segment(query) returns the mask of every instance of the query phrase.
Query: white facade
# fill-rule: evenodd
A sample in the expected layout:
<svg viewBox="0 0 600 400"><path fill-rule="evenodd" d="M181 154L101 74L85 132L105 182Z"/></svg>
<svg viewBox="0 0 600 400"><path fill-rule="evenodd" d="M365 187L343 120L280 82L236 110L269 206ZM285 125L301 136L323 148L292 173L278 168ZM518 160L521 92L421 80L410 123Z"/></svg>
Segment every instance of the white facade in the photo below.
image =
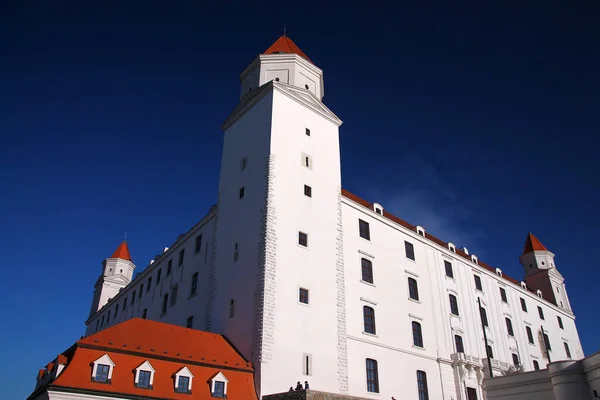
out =
<svg viewBox="0 0 600 400"><path fill-rule="evenodd" d="M260 55L241 75L242 93L240 103L224 124L224 143L217 207L160 256L86 322L88 335L129 318L142 316L151 319L185 326L193 316L193 327L223 333L254 365L258 394L280 393L298 381L309 380L312 389L355 396L418 399L417 371L425 371L429 399L465 399L469 387L482 399L485 349L477 302L480 298L490 325L485 331L494 355L492 363L495 376L508 371L516 354L525 371L532 370L535 360L542 369L547 363L538 334L541 326L550 339L552 361L568 358L563 343L567 343L574 360L584 356L562 279L553 266L553 286L560 286L565 306L559 307L483 266L476 257L430 237L423 227L413 227L388 215L381 205L369 206L341 191L339 132L340 121L321 101L323 93L322 71L303 58L293 54ZM377 361L378 394L367 390L366 359ZM375 334L365 333L364 306L375 311ZM363 281L361 265L363 258L372 263L373 283ZM422 346L413 345L413 321L422 327ZM408 278L417 282L418 300L409 299ZM369 224L370 240L359 236L359 219ZM459 315L451 314L449 295L456 297ZM405 240L414 246L414 261L406 257ZM465 352L456 351L455 335L461 335ZM453 277L446 276L445 261L452 264ZM530 345L525 329L530 326L535 342ZM196 295L192 295L193 275L198 273ZM474 274L481 278L482 290L475 289ZM300 301L300 290L308 294L308 305ZM507 333L506 317L511 320L513 335ZM501 300L500 288L506 291L507 302ZM196 240L202 234L202 243L196 253ZM167 275L168 261L172 260L172 273ZM184 249L183 263L179 266L179 253ZM526 302L527 312L522 310L520 298ZM538 306L543 310L544 320L538 315ZM158 270L162 281L156 285ZM164 313L165 294L169 295Z"/></svg>

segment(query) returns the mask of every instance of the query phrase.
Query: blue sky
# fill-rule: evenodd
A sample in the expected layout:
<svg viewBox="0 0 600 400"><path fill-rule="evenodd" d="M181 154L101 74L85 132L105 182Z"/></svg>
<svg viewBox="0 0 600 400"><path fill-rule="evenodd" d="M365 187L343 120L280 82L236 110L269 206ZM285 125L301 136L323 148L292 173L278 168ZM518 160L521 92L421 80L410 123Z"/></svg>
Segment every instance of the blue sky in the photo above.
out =
<svg viewBox="0 0 600 400"><path fill-rule="evenodd" d="M204 7L193 1L153 2L10 1L0 9L0 177L3 189L0 198L0 245L3 253L0 308L5 324L0 335L9 362L0 366L8 398L25 398L34 387L36 371L82 335L101 261L110 255L126 233L138 269L198 221L215 201L222 140L219 126L238 101L240 72L287 28L288 34L325 73L325 103L345 122L340 131L343 187L383 206L410 222L421 225L440 238L468 248L486 262L515 277L523 277L518 258L530 230L556 255L556 264L565 278L586 355L600 349L595 299L600 272L594 257L600 220L597 156L600 100L600 6L584 1L476 2L468 6L433 0L425 6L406 5L349 9L347 3L319 2L300 8L285 2L222 2Z"/></svg>

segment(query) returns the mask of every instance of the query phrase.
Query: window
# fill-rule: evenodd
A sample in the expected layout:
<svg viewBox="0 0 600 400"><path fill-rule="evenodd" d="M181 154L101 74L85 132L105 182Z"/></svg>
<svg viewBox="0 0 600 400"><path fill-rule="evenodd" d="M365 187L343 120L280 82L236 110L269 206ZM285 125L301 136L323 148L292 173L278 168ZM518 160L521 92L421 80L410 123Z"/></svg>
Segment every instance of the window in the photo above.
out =
<svg viewBox="0 0 600 400"><path fill-rule="evenodd" d="M167 271L166 275L169 276L170 276L172 269L172 260L171 258L168 262L167 267Z"/></svg>
<svg viewBox="0 0 600 400"><path fill-rule="evenodd" d="M225 396L225 382L219 381L215 381L214 384L214 390L212 394L213 397L224 398Z"/></svg>
<svg viewBox="0 0 600 400"><path fill-rule="evenodd" d="M161 277L162 269L158 269L157 274L156 282L157 284L160 283L161 279Z"/></svg>
<svg viewBox="0 0 600 400"><path fill-rule="evenodd" d="M545 344L547 350L550 351L552 350L551 347L550 343L549 338L545 332L543 335L543 336Z"/></svg>
<svg viewBox="0 0 600 400"><path fill-rule="evenodd" d="M126 310L127 304L127 297L124 298L123 307L122 306L123 310Z"/></svg>
<svg viewBox="0 0 600 400"><path fill-rule="evenodd" d="M361 237L367 240L370 240L370 230L369 223L359 219L359 231L360 237Z"/></svg>
<svg viewBox="0 0 600 400"><path fill-rule="evenodd" d="M140 370L139 373L138 381L136 387L145 388L151 388L150 380L151 376L151 372L150 371Z"/></svg>
<svg viewBox="0 0 600 400"><path fill-rule="evenodd" d="M378 368L377 361L372 359L366 359L366 365L367 387L367 391L373 393L379 393L378 372Z"/></svg>
<svg viewBox="0 0 600 400"><path fill-rule="evenodd" d="M99 364L97 365L96 374L94 380L95 382L110 383L109 377L110 365Z"/></svg>
<svg viewBox="0 0 600 400"><path fill-rule="evenodd" d="M414 261L415 259L414 248L413 244L406 241L405 242L405 253L407 258Z"/></svg>
<svg viewBox="0 0 600 400"><path fill-rule="evenodd" d="M244 197L245 191L245 187L241 187L239 190L239 199L242 199Z"/></svg>
<svg viewBox="0 0 600 400"><path fill-rule="evenodd" d="M230 299L229 314L229 318L233 318L235 315L235 299Z"/></svg>
<svg viewBox="0 0 600 400"><path fill-rule="evenodd" d="M506 291L504 288L499 288L500 292L501 300L506 303L508 303Z"/></svg>
<svg viewBox="0 0 600 400"><path fill-rule="evenodd" d="M507 318L505 318L506 328L507 326L507 331L509 336L514 336L514 332L511 319Z"/></svg>
<svg viewBox="0 0 600 400"><path fill-rule="evenodd" d="M102 315L101 326L104 326L105 322L105 315Z"/></svg>
<svg viewBox="0 0 600 400"><path fill-rule="evenodd" d="M143 293L144 286L145 285L141 284L139 292L138 298L141 298Z"/></svg>
<svg viewBox="0 0 600 400"><path fill-rule="evenodd" d="M533 361L534 370L538 370L540 369L538 361L534 360Z"/></svg>
<svg viewBox="0 0 600 400"><path fill-rule="evenodd" d="M134 304L136 295L136 291L134 290L131 301L132 306Z"/></svg>
<svg viewBox="0 0 600 400"><path fill-rule="evenodd" d="M417 373L417 380L418 392L419 400L429 400L428 394L428 390L426 373L423 371L418 370Z"/></svg>
<svg viewBox="0 0 600 400"><path fill-rule="evenodd" d="M570 350L568 344L569 343L564 342L564 346L566 355L570 360L571 356Z"/></svg>
<svg viewBox="0 0 600 400"><path fill-rule="evenodd" d="M242 158L240 164L240 168L241 170L245 170L247 167L247 163L248 159L249 158L246 157Z"/></svg>
<svg viewBox="0 0 600 400"><path fill-rule="evenodd" d="M413 341L413 345L419 347L423 347L423 343L422 332L421 324L413 320L412 325Z"/></svg>
<svg viewBox="0 0 600 400"><path fill-rule="evenodd" d="M147 291L149 292L151 290L152 278L153 277L149 277L147 283Z"/></svg>
<svg viewBox="0 0 600 400"><path fill-rule="evenodd" d="M168 293L163 296L162 313L163 314L165 314L167 312L168 300Z"/></svg>
<svg viewBox="0 0 600 400"><path fill-rule="evenodd" d="M312 135L311 134L310 129L306 128L305 130L305 134L308 136Z"/></svg>
<svg viewBox="0 0 600 400"><path fill-rule="evenodd" d="M185 249L182 249L179 254L178 266L182 266L184 261L184 259Z"/></svg>
<svg viewBox="0 0 600 400"><path fill-rule="evenodd" d="M117 317L119 308L119 304L117 303L115 307L115 311L114 316L115 320Z"/></svg>
<svg viewBox="0 0 600 400"><path fill-rule="evenodd" d="M482 325L486 327L489 327L486 310L484 308L480 307L480 314Z"/></svg>
<svg viewBox="0 0 600 400"><path fill-rule="evenodd" d="M376 334L375 315L374 309L368 306L363 306L364 333L367 333L375 335Z"/></svg>
<svg viewBox="0 0 600 400"><path fill-rule="evenodd" d="M367 282L373 284L374 280L373 279L373 270L372 263L369 259L362 258L361 260L362 276L362 281Z"/></svg>
<svg viewBox="0 0 600 400"><path fill-rule="evenodd" d="M236 242L234 245L234 250L233 261L236 262L238 261L239 257L239 244Z"/></svg>
<svg viewBox="0 0 600 400"><path fill-rule="evenodd" d="M306 304L309 304L309 293L308 289L300 288L299 291L299 302Z"/></svg>
<svg viewBox="0 0 600 400"><path fill-rule="evenodd" d="M532 331L530 327L528 326L526 326L526 332L528 340L528 341L530 344L534 344L534 339Z"/></svg>
<svg viewBox="0 0 600 400"><path fill-rule="evenodd" d="M417 232L420 236L424 236L424 232L422 230L418 230Z"/></svg>
<svg viewBox="0 0 600 400"><path fill-rule="evenodd" d="M300 232L298 234L298 244L304 247L307 247L308 242L308 238L306 233Z"/></svg>
<svg viewBox="0 0 600 400"><path fill-rule="evenodd" d="M564 329L563 323L561 318L562 317L558 316L557 317L558 324L561 329Z"/></svg>
<svg viewBox="0 0 600 400"><path fill-rule="evenodd" d="M198 235L195 240L195 252L196 254L200 252L201 251L202 243L202 235Z"/></svg>
<svg viewBox="0 0 600 400"><path fill-rule="evenodd" d="M416 279L410 277L408 278L409 294L409 298L419 301L418 285Z"/></svg>
<svg viewBox="0 0 600 400"><path fill-rule="evenodd" d="M513 366L518 367L520 364L518 355L516 353L512 353Z"/></svg>
<svg viewBox="0 0 600 400"><path fill-rule="evenodd" d="M494 358L492 346L488 344L486 348L487 348L487 356L491 359L493 359Z"/></svg>
<svg viewBox="0 0 600 400"><path fill-rule="evenodd" d="M190 378L185 376L178 376L178 384L176 388L176 392L181 393L189 393L189 388Z"/></svg>
<svg viewBox="0 0 600 400"><path fill-rule="evenodd" d="M459 316L459 311L458 304L456 296L449 294L449 300L451 313L454 315Z"/></svg>
<svg viewBox="0 0 600 400"><path fill-rule="evenodd" d="M193 320L194 318L195 317L191 316L187 318L186 327L189 328L193 328Z"/></svg>
<svg viewBox="0 0 600 400"><path fill-rule="evenodd" d="M174 285L171 289L170 300L170 306L174 306L176 304L178 291L178 285Z"/></svg>
<svg viewBox="0 0 600 400"><path fill-rule="evenodd" d="M303 368L302 370L304 375L310 376L311 375L312 357L310 354L303 354Z"/></svg>
<svg viewBox="0 0 600 400"><path fill-rule="evenodd" d="M302 153L301 160L302 166L312 169L312 157L304 153Z"/></svg>
<svg viewBox="0 0 600 400"><path fill-rule="evenodd" d="M525 299L521 298L520 297L520 302L522 310L525 312L528 312L527 307Z"/></svg>
<svg viewBox="0 0 600 400"><path fill-rule="evenodd" d="M110 321L111 310L109 310L107 316L107 323L111 322Z"/></svg>
<svg viewBox="0 0 600 400"><path fill-rule="evenodd" d="M481 277L477 275L474 275L475 285L476 289L483 292L482 285Z"/></svg>
<svg viewBox="0 0 600 400"><path fill-rule="evenodd" d="M199 273L194 273L192 277L191 288L190 293L190 297L196 295L197 290L198 274Z"/></svg>
<svg viewBox="0 0 600 400"><path fill-rule="evenodd" d="M147 309L144 309L142 315L142 319L146 319L147 317Z"/></svg>
<svg viewBox="0 0 600 400"><path fill-rule="evenodd" d="M312 188L310 186L306 185L304 185L304 195L308 197L312 197Z"/></svg>
<svg viewBox="0 0 600 400"><path fill-rule="evenodd" d="M456 352L459 353L464 353L464 346L462 337L459 335L455 335L455 342Z"/></svg>
<svg viewBox="0 0 600 400"><path fill-rule="evenodd" d="M449 278L454 278L453 274L453 270L452 265L449 261L444 261L445 266L445 270L446 276L451 277Z"/></svg>
<svg viewBox="0 0 600 400"><path fill-rule="evenodd" d="M98 318L96 321L96 326L95 331L97 332L99 328L100 321Z"/></svg>
<svg viewBox="0 0 600 400"><path fill-rule="evenodd" d="M545 319L544 316L542 308L539 305L538 307L538 312L540 319L544 320Z"/></svg>

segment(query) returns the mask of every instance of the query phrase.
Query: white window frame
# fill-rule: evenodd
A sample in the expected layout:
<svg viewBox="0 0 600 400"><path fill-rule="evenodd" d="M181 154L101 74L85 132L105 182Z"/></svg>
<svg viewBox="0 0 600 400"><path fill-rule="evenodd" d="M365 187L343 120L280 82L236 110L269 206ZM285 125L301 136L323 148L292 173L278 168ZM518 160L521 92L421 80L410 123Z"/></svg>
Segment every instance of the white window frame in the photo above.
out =
<svg viewBox="0 0 600 400"><path fill-rule="evenodd" d="M188 366L184 366L184 367L178 370L174 375L174 388L177 394L182 392L177 392L177 388L179 387L179 378L182 377L188 377L189 379L188 388L188 392L191 392L192 388L192 383L194 376L191 372L187 367Z"/></svg>
<svg viewBox="0 0 600 400"><path fill-rule="evenodd" d="M224 382L224 396L227 397L228 384L228 380L222 372L219 372L213 376L210 380L211 396L214 392L215 386L216 381Z"/></svg>
<svg viewBox="0 0 600 400"><path fill-rule="evenodd" d="M110 366L109 367L108 380L110 381L112 378L113 370L115 366L114 362L112 360L109 356L108 354L104 354L104 355L93 362L92 375L90 379L95 380L98 365L101 364Z"/></svg>
<svg viewBox="0 0 600 400"><path fill-rule="evenodd" d="M135 369L135 378L134 382L136 386L138 385L139 381L140 371L149 371L150 373L150 383L149 381L150 386L153 386L153 382L155 373L155 369L152 366L148 360L146 360L140 365Z"/></svg>

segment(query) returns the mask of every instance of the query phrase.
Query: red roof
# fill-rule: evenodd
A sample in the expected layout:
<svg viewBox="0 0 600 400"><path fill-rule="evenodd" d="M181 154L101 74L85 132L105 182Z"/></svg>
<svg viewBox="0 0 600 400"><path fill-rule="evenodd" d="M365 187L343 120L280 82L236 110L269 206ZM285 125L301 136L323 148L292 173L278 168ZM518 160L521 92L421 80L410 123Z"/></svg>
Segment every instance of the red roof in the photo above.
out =
<svg viewBox="0 0 600 400"><path fill-rule="evenodd" d="M124 240L118 247L115 251L110 258L117 258L125 260L132 261L128 247L127 242Z"/></svg>
<svg viewBox="0 0 600 400"><path fill-rule="evenodd" d="M312 62L300 48L288 37L284 35L282 36L266 50L263 54L276 54L281 53L296 54L304 58L312 63Z"/></svg>
<svg viewBox="0 0 600 400"><path fill-rule="evenodd" d="M68 358L68 364L55 380L37 390L29 398L33 398L50 386L54 386L54 391L58 391L62 388L76 389L83 392L102 394L109 397L163 398L167 399L208 400L212 398L209 386L210 379L221 371L228 380L227 397L231 399L257 400L252 365L243 358L222 335L137 318L132 319L80 340L69 350L62 354ZM110 383L100 383L92 381L90 365L107 353L114 364ZM146 361L150 362L155 371L152 389L136 388L132 371ZM175 393L173 376L185 366L193 374L192 394Z"/></svg>
<svg viewBox="0 0 600 400"><path fill-rule="evenodd" d="M548 251L546 247L531 233L529 233L527 237L526 242L524 248L523 254L529 253L535 251Z"/></svg>

